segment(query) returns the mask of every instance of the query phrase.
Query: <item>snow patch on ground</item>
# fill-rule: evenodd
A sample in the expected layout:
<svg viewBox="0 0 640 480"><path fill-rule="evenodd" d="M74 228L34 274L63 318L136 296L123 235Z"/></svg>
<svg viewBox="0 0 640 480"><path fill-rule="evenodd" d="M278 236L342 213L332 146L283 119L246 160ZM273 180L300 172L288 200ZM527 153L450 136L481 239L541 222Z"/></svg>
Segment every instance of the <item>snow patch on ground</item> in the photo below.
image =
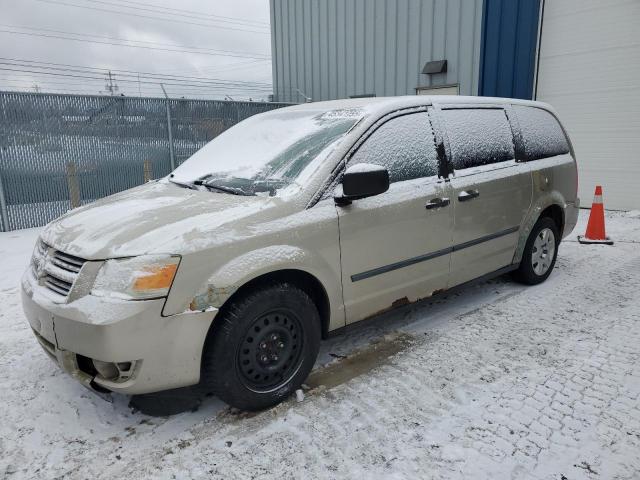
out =
<svg viewBox="0 0 640 480"><path fill-rule="evenodd" d="M428 478L547 479L640 478L640 250L640 219L637 214L607 213L607 230L616 242L615 246L577 244L575 236L584 232L587 211L581 211L579 226L561 246L556 270L545 284L528 288L501 278L384 315L322 345L318 366L339 362L396 334L412 339L404 348L371 370L333 388L308 391L300 404L294 398L268 411L253 415L236 413L214 398L208 398L198 412L154 419L129 410L126 397L114 396L109 404L61 372L45 355L33 337L21 311L18 284L38 234L38 229L0 234L4 273L0 280L0 382L3 410L0 426L0 478L298 478Z"/></svg>

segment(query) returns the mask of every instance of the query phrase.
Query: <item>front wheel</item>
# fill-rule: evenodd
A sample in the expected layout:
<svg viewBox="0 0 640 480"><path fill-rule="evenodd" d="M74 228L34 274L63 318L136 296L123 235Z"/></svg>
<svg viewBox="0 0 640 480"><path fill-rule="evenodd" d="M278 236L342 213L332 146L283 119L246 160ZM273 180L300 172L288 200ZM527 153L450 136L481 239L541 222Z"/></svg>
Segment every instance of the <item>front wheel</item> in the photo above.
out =
<svg viewBox="0 0 640 480"><path fill-rule="evenodd" d="M554 267L556 260L560 239L558 229L554 221L547 217L543 217L535 224L527 241L519 268L514 273L514 278L524 284L533 285L541 283L547 279Z"/></svg>
<svg viewBox="0 0 640 480"><path fill-rule="evenodd" d="M280 283L253 290L232 301L214 321L215 325L206 343L202 364L202 385L231 406L244 410L260 410L279 403L301 385L311 370L318 354L321 334L318 310L309 296L293 284Z"/></svg>

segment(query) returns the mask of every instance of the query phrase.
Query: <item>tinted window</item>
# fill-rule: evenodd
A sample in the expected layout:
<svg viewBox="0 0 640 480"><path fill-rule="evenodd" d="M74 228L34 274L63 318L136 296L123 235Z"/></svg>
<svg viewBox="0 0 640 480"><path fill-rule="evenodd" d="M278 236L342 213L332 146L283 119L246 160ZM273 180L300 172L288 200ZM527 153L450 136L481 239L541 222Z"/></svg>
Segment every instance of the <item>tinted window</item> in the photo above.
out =
<svg viewBox="0 0 640 480"><path fill-rule="evenodd" d="M500 162L515 159L514 145L510 126L505 113L503 109L452 109L441 111L443 116L449 139L452 161L454 169L461 169Z"/></svg>
<svg viewBox="0 0 640 480"><path fill-rule="evenodd" d="M360 163L369 163L384 166L389 170L390 182L394 182L437 175L438 171L438 163L434 138L427 112L421 112L401 116L391 119L378 128L359 148L350 160L349 165Z"/></svg>
<svg viewBox="0 0 640 480"><path fill-rule="evenodd" d="M569 151L569 146L563 131L554 116L548 112L540 108L520 106L514 106L518 121L521 130L526 159L533 160L568 153Z"/></svg>

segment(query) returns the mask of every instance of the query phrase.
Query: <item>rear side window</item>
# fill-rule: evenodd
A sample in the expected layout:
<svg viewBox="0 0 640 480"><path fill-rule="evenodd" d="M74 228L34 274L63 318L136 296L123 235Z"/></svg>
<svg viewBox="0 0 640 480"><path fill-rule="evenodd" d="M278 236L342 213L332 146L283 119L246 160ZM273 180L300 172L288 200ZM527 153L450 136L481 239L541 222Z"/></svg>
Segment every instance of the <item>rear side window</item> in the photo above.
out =
<svg viewBox="0 0 640 480"><path fill-rule="evenodd" d="M437 175L438 171L438 162L434 137L427 112L419 112L393 118L382 125L369 136L350 159L349 164L368 163L384 166L388 169L391 182L396 182Z"/></svg>
<svg viewBox="0 0 640 480"><path fill-rule="evenodd" d="M533 107L519 106L513 106L514 110L516 114L521 131L526 160L534 160L569 153L569 146L563 131L559 124L553 115L542 109Z"/></svg>
<svg viewBox="0 0 640 480"><path fill-rule="evenodd" d="M449 139L453 167L457 170L511 160L515 158L515 152L510 125L503 109L446 109L441 112Z"/></svg>

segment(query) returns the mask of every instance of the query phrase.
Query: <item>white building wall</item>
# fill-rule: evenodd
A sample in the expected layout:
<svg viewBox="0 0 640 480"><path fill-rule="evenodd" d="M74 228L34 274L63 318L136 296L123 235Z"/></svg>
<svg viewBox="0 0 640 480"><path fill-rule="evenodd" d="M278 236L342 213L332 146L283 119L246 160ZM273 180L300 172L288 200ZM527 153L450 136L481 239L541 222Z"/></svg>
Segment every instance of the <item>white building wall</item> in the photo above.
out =
<svg viewBox="0 0 640 480"><path fill-rule="evenodd" d="M605 209L640 209L640 0L546 0L544 7L537 86L537 99L550 103L556 108L572 139L579 163L580 196L584 206L590 206L595 185L602 184L604 191Z"/></svg>

